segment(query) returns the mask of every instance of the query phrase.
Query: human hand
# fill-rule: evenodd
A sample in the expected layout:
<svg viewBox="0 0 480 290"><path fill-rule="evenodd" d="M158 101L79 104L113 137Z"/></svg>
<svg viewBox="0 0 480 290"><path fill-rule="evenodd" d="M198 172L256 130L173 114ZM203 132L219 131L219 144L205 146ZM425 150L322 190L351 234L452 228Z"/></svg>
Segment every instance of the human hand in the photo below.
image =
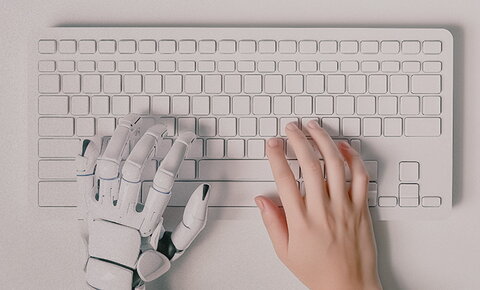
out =
<svg viewBox="0 0 480 290"><path fill-rule="evenodd" d="M100 152L98 146L88 139L84 141L81 155L77 156L77 180L80 192L85 198L87 208L88 236L88 259L85 266L87 284L97 289L144 289L144 283L154 280L170 269L170 262L182 255L206 224L209 186L205 184L200 185L191 196L185 208L183 219L172 232L166 232L163 226L163 213L170 199L175 177L190 145L196 137L193 133L188 132L179 136L157 170L152 186L149 191L145 204L138 203L141 184L141 176L146 163L153 157L159 140L167 130L163 124L152 126L140 139L130 153L120 173L119 169L124 149L139 125L140 118L135 115L129 115L120 120L118 126L103 153L97 160Z"/></svg>
<svg viewBox="0 0 480 290"><path fill-rule="evenodd" d="M262 196L256 197L256 202L261 211L262 217L276 253L280 260L310 289L382 289L377 272L376 249L367 201L367 194L369 177L359 154L345 142L336 145L325 130L314 121L310 121L306 127L324 160L328 181L323 178L324 174L321 164L312 147L302 131L293 123L287 124L286 131L289 142L295 153L302 171L305 187L305 196L301 195L294 177L285 157L281 140L275 139L268 140L267 153L283 208L278 207L268 198ZM348 164L352 178L349 188L346 183L344 161Z"/></svg>

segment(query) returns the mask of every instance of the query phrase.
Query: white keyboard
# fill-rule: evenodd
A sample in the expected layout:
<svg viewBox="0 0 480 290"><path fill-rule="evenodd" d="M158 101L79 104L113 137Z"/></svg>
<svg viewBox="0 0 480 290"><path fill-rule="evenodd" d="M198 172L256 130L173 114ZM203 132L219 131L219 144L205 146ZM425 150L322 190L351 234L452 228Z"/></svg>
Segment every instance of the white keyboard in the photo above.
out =
<svg viewBox="0 0 480 290"><path fill-rule="evenodd" d="M199 182L208 181L212 186L211 205L219 207L254 207L253 196L276 191L265 153L265 139L271 137L285 137L284 125L294 120L302 124L315 119L337 140L347 140L362 154L371 177L369 189L369 205L374 219L427 219L445 216L452 207L452 129L453 37L448 31L439 29L357 29L290 28L53 28L37 32L31 42L29 94L31 139L31 192L35 207L41 211L56 214L75 210L82 200L76 189L74 156L81 150L81 140L87 138L102 141L114 131L118 119L131 112L143 115L144 129L160 120L169 127L167 136L144 174L143 200L159 162L178 134L188 130L195 131L199 137L193 144L178 176L171 205L184 206L189 194ZM285 151L299 184L303 188L302 173L286 139Z"/></svg>

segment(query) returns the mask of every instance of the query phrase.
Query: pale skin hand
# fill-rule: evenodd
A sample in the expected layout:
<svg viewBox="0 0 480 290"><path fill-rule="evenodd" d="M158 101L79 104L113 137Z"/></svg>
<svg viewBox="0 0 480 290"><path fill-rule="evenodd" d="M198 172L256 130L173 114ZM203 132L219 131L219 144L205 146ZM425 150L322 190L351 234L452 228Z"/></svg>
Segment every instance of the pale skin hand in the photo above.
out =
<svg viewBox="0 0 480 290"><path fill-rule="evenodd" d="M323 178L324 174L321 165L305 135L293 122L286 127L287 136L302 170L306 194L302 197L293 174L286 160L281 140L271 138L267 143L267 153L283 208L278 207L268 198L259 195L255 200L261 211L262 217L276 253L280 260L310 289L336 289L341 290L382 289L377 273L376 250L370 215L367 204L368 174L358 153L344 141L338 147L326 132L314 121L310 121L306 127L324 159L328 182ZM351 186L347 188L344 170L344 160L348 164L352 177Z"/></svg>

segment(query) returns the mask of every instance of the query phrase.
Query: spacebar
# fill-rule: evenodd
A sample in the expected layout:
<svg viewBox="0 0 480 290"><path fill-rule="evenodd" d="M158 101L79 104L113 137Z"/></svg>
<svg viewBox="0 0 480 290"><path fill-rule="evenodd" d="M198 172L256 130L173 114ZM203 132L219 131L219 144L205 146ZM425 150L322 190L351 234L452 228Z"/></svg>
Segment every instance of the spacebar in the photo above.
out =
<svg viewBox="0 0 480 290"><path fill-rule="evenodd" d="M206 180L234 180L257 181L272 181L274 180L268 160L199 160L199 179ZM288 160L296 179L299 177L299 171L298 162L293 160Z"/></svg>

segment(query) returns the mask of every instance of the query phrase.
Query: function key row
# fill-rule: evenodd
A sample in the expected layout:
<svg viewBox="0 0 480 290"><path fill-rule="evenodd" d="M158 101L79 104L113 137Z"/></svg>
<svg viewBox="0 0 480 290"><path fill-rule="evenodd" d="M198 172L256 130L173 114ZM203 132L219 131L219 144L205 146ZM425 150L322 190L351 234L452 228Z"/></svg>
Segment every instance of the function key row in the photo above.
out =
<svg viewBox="0 0 480 290"><path fill-rule="evenodd" d="M183 40L164 39L159 41L153 39L139 40L128 39L120 40L101 40L85 39L81 40L67 39L58 40L48 39L43 39L38 42L38 53L43 54L52 54L56 53L65 54L93 54L97 53L104 54L132 54L136 53L145 54L152 54L156 53L165 54L192 54L196 53L205 54L232 54L236 53L245 54L272 54L276 53L285 54L318 54L355 54L359 53L364 54L421 54L440 54L442 50L442 42L437 40L428 40L424 41L412 40L403 41L391 40L378 41L374 40L344 40L340 41L332 40L303 40L299 41L293 40L235 40L229 39L216 41L212 39L196 40L191 39Z"/></svg>
<svg viewBox="0 0 480 290"><path fill-rule="evenodd" d="M116 61L110 60L97 61L87 60L80 61L66 60L57 61L51 60L43 60L38 62L38 70L41 72L97 72L157 72L200 72L204 73L215 72L241 72L248 73L252 72L269 73L276 72L285 73L304 72L308 73L320 71L321 72L358 72L373 73L377 72L394 73L400 72L409 73L418 73L422 71L428 73L437 73L442 71L442 63L438 61L427 61L423 62L415 61L385 61L381 62L377 61L344 61L338 62L333 60L317 61L312 60L308 61L251 61L247 60L241 61L226 60L218 61L204 60L200 61L188 60L177 61L171 60L156 61L150 60L135 61L131 60Z"/></svg>

